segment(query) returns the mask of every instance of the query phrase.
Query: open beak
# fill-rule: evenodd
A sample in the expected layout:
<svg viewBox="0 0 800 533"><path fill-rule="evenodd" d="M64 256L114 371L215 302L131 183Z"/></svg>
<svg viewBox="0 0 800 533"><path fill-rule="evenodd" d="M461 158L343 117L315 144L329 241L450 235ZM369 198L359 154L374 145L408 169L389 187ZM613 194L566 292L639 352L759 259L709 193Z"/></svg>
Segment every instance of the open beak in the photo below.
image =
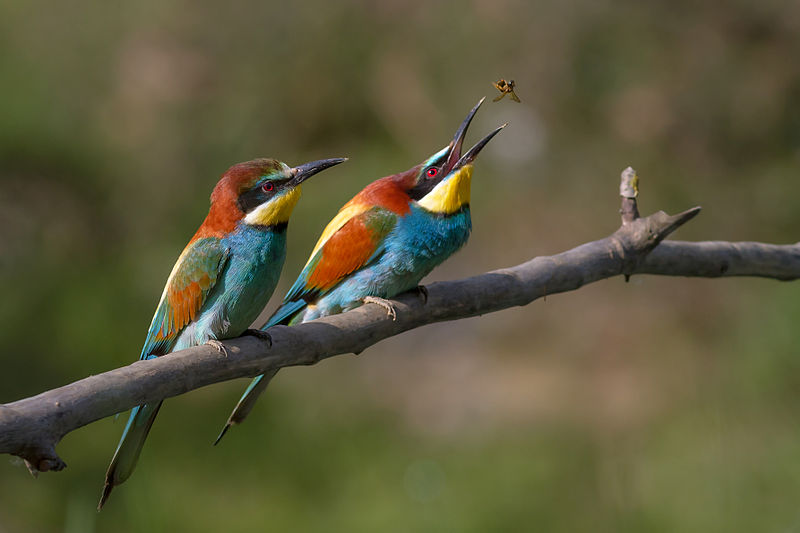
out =
<svg viewBox="0 0 800 533"><path fill-rule="evenodd" d="M341 163L347 161L347 158L333 158L309 162L295 167L291 169L292 177L289 185L293 187L298 185L312 176L326 169Z"/></svg>
<svg viewBox="0 0 800 533"><path fill-rule="evenodd" d="M484 96L470 111L456 132L453 140L450 145L450 151L446 162L443 167L443 169L447 175L454 169L459 168L472 162L485 145L501 130L508 125L507 123L497 128L482 139L465 154L462 157L461 152L466 134L468 128L474 116L486 98Z"/></svg>
<svg viewBox="0 0 800 533"><path fill-rule="evenodd" d="M443 170L448 171L453 168L461 156L461 151L467 130L473 118L485 99L483 96L479 101L470 111L459 127L454 136L453 140L450 144L450 149L448 158L444 165Z"/></svg>
<svg viewBox="0 0 800 533"><path fill-rule="evenodd" d="M454 169L460 168L473 162L477 155L490 140L498 133L508 125L508 122L498 127L483 138L477 143L465 154L460 158L454 166Z"/></svg>

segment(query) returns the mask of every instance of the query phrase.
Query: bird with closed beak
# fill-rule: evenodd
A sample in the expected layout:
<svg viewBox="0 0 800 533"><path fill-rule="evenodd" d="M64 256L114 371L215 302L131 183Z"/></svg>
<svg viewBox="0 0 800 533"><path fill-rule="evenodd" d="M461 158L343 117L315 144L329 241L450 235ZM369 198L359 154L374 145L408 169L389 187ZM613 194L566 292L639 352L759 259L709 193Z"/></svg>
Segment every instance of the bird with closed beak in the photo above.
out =
<svg viewBox="0 0 800 533"><path fill-rule="evenodd" d="M269 335L258 330L248 330L274 291L285 259L287 225L291 214L301 195L301 183L321 171L343 162L344 158L324 159L293 167L274 159L262 158L234 165L225 172L212 192L210 209L204 221L180 255L168 278L148 331L139 359L145 360L207 342L226 354L220 341L250 333L269 341ZM126 481L134 469L145 441L162 403L158 401L137 406L133 409L107 471L98 510L102 508L114 487Z"/></svg>

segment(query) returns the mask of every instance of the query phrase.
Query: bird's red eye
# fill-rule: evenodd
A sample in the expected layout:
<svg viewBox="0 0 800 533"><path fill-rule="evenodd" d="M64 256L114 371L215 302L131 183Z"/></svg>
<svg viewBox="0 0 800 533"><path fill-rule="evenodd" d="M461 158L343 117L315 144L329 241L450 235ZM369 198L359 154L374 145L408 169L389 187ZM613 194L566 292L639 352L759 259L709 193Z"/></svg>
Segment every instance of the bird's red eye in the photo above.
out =
<svg viewBox="0 0 800 533"><path fill-rule="evenodd" d="M432 168L428 168L426 172L428 178L432 178L436 176L438 173L438 169L434 167L430 167Z"/></svg>
<svg viewBox="0 0 800 533"><path fill-rule="evenodd" d="M263 184L261 188L265 192L269 192L273 191L274 187L273 183L268 181Z"/></svg>

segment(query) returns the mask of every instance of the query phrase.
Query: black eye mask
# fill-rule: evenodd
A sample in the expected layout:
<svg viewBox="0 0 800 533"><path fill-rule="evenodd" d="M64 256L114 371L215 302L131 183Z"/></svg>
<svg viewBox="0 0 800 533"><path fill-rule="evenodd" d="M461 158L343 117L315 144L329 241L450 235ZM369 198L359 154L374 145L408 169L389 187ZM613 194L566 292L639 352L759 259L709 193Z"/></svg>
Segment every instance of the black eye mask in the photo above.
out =
<svg viewBox="0 0 800 533"><path fill-rule="evenodd" d="M289 180L270 180L259 185L241 194L237 201L238 205L242 212L247 213L264 203L273 197L284 188L286 184ZM272 190L265 190L264 184L273 184Z"/></svg>
<svg viewBox="0 0 800 533"><path fill-rule="evenodd" d="M409 190L409 196L414 200L419 200L429 193L437 184L441 182L445 175L441 168L434 166L427 167L423 171L422 177L418 184ZM432 168L437 168L437 174L433 177L428 177L428 170Z"/></svg>

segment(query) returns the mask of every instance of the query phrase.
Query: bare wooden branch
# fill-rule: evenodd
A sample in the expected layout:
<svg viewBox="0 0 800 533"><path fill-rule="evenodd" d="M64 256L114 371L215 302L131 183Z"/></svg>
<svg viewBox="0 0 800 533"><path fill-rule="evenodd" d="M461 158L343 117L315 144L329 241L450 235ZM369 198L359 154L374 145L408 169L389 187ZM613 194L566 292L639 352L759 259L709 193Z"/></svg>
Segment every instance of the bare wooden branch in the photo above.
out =
<svg viewBox="0 0 800 533"><path fill-rule="evenodd" d="M485 314L514 306L524 306L543 296L574 290L586 284L619 275L646 274L711 277L730 276L756 276L785 280L800 279L800 245L775 245L747 242L661 242L666 236L699 213L698 207L673 216L661 212L639 219L634 194L623 195L623 224L613 235L552 256L534 258L526 263L464 279L430 284L426 303L415 294L403 294L396 299L397 320L388 319L383 308L367 304L353 311L293 327L277 326L271 329L272 347L252 336L225 341L229 357L223 357L215 347L200 346L119 368L31 397L0 406L0 452L21 456L34 471L60 470L65 467L54 447L71 430L141 404L175 396L210 384L276 370L286 366L314 364L328 357L348 353L359 353L383 339L423 325ZM636 172L625 170L623 180L633 180Z"/></svg>
<svg viewBox="0 0 800 533"><path fill-rule="evenodd" d="M800 260L800 243L789 245L777 245L754 242L729 242L723 241L687 242L665 241L646 257L637 268L636 273L675 276L702 277L743 276L761 277L787 281L797 279L798 264Z"/></svg>
<svg viewBox="0 0 800 533"><path fill-rule="evenodd" d="M622 198L622 205L620 211L623 225L627 224L640 217L636 199L638 195L638 176L632 167L628 167L621 173L620 194Z"/></svg>

